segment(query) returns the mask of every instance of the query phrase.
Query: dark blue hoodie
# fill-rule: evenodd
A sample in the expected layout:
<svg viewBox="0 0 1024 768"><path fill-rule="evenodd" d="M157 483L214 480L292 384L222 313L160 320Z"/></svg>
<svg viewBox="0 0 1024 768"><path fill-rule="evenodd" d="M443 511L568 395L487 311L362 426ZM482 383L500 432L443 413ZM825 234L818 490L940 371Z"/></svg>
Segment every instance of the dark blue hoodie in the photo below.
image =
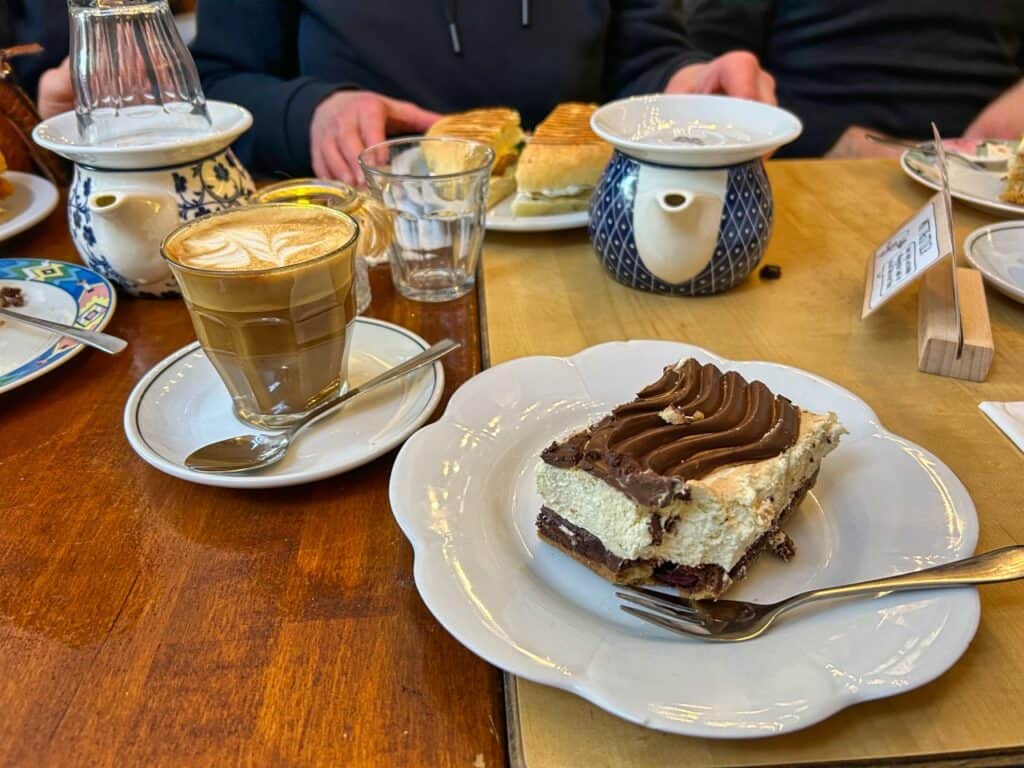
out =
<svg viewBox="0 0 1024 768"><path fill-rule="evenodd" d="M542 119L553 106L564 100L604 101L623 95L660 91L679 67L705 58L684 37L677 0L324 0L201 0L198 5L198 35L192 47L208 98L234 101L254 113L254 129L236 145L242 159L254 172L293 175L310 173L310 122L316 106L330 93L343 88L368 89L443 113L494 104L519 108L527 128ZM461 51L454 50L450 27L456 28Z"/></svg>

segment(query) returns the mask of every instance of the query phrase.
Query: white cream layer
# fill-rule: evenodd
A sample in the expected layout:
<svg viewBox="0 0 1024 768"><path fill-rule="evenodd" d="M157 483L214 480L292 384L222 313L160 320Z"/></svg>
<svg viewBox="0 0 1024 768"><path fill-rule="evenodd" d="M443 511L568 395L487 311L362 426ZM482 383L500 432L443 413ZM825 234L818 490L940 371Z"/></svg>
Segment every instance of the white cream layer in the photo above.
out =
<svg viewBox="0 0 1024 768"><path fill-rule="evenodd" d="M609 484L579 469L560 469L541 462L537 472L537 486L546 506L565 519L595 535L612 554L625 559L652 559L686 565L717 564L729 572L756 539L769 530L775 518L789 503L795 493L817 472L822 458L835 448L844 430L833 413L823 415L802 411L799 436L794 446L778 456L763 461L720 468L701 479L688 482L690 497L659 508L640 505ZM649 527L650 514L660 514L665 532L660 545L654 545Z"/></svg>
<svg viewBox="0 0 1024 768"><path fill-rule="evenodd" d="M592 191L593 187L588 185L574 185L561 188L534 190L522 190L518 193L526 199L533 200L540 200L567 197L576 197Z"/></svg>

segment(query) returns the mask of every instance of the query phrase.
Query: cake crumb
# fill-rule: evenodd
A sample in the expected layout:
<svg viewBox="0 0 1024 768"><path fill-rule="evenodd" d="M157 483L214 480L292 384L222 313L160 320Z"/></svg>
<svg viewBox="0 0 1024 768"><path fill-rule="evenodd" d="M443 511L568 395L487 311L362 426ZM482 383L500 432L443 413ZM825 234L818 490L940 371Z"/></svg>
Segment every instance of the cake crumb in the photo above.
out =
<svg viewBox="0 0 1024 768"><path fill-rule="evenodd" d="M0 307L22 307L26 303L22 292L20 288L3 286L5 287L0 287Z"/></svg>
<svg viewBox="0 0 1024 768"><path fill-rule="evenodd" d="M482 753L477 753L473 762L473 768L486 768L486 763L484 757Z"/></svg>

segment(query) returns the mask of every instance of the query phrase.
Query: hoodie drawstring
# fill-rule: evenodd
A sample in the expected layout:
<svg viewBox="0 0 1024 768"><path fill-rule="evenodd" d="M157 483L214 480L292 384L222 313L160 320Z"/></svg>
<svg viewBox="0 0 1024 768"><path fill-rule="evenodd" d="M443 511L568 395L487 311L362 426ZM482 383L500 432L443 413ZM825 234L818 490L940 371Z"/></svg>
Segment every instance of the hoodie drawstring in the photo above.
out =
<svg viewBox="0 0 1024 768"><path fill-rule="evenodd" d="M457 0L445 0L444 5L445 15L449 33L452 52L457 55L461 54L462 49L458 25L457 12ZM531 0L521 0L521 26L525 28L530 26L531 4Z"/></svg>
<svg viewBox="0 0 1024 768"><path fill-rule="evenodd" d="M446 20L447 20L453 54L461 54L461 44L459 34L457 19L457 0L446 0L445 5Z"/></svg>

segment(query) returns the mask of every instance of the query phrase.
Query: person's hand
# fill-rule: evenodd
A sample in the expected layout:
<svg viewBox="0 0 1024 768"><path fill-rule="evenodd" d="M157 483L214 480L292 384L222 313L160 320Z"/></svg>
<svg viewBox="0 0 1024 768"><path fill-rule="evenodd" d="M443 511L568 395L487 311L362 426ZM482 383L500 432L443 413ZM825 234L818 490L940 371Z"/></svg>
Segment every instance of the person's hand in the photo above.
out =
<svg viewBox="0 0 1024 768"><path fill-rule="evenodd" d="M834 159L851 158L898 158L902 152L900 148L872 141L867 138L866 134L871 133L882 135L880 131L870 129L856 125L850 125L841 135L832 147L825 153L825 157Z"/></svg>
<svg viewBox="0 0 1024 768"><path fill-rule="evenodd" d="M393 99L370 91L338 91L322 101L315 110L311 124L311 152L313 170L318 177L339 179L351 185L360 186L365 182L358 160L359 154L367 147L384 141L388 133L424 131L440 118L439 114L425 110L409 102Z"/></svg>
<svg viewBox="0 0 1024 768"><path fill-rule="evenodd" d="M678 70L670 80L666 88L666 93L692 93L705 94L720 93L731 96L759 101L772 105L776 104L775 79L761 68L755 55L746 51L731 51L709 62L692 64Z"/></svg>
<svg viewBox="0 0 1024 768"><path fill-rule="evenodd" d="M1024 131L1024 78L992 102L978 115L965 131L964 138L979 140L988 138L1019 139Z"/></svg>
<svg viewBox="0 0 1024 768"><path fill-rule="evenodd" d="M37 106L41 117L45 119L69 110L74 109L74 94L70 72L69 59L65 58L59 66L45 71L39 81Z"/></svg>

